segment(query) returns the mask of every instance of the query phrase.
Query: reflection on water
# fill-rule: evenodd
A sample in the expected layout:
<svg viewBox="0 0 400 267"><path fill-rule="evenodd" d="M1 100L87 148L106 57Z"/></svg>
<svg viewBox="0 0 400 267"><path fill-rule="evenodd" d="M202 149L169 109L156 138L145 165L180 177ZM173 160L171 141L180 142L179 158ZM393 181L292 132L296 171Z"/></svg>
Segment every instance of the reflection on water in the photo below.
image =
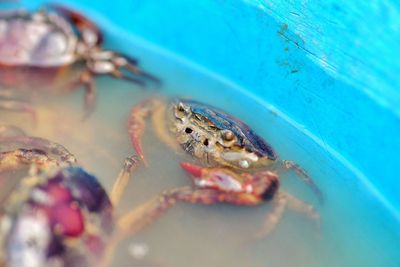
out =
<svg viewBox="0 0 400 267"><path fill-rule="evenodd" d="M116 252L113 265L118 266L261 266L400 266L400 256L396 248L400 247L399 227L365 189L361 183L331 155L270 109L228 84L162 56L155 61L155 56L139 46L150 66L154 60L161 71L165 86L161 93L171 95L188 96L217 106L239 117L254 127L257 132L273 144L282 158L296 160L312 175L324 194L326 201L320 206L311 191L292 174L282 175L282 188L301 199L313 204L322 216L322 227L319 232L305 216L288 211L275 231L265 239L257 240L252 237L261 227L267 214L271 207L267 204L256 207L239 207L223 204L208 206L181 204L176 205L152 225L121 243ZM74 154L85 169L96 175L109 191L125 157L133 154L127 130L127 121L131 106L144 99L155 95L156 91L142 91L128 83L100 77L97 81L98 87L97 109L89 119L82 121L82 91L76 91L70 94L35 98L39 121L35 127L27 115L1 111L0 121L19 126L30 135L44 137L64 145ZM148 158L148 167L141 166L133 175L119 208L121 215L163 190L190 184L190 180L180 168L178 164L184 157L173 152L157 139L150 126L144 136L143 145L145 154ZM2 187L3 194L10 188Z"/></svg>

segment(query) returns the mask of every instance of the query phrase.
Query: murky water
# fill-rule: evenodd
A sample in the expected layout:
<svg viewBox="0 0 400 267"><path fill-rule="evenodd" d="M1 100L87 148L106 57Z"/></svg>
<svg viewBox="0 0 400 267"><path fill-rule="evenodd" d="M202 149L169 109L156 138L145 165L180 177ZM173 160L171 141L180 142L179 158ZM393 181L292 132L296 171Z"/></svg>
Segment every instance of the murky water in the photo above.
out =
<svg viewBox="0 0 400 267"><path fill-rule="evenodd" d="M274 146L282 158L296 160L311 174L325 195L326 202L321 206L307 187L289 173L282 176L282 188L299 198L313 204L322 216L322 227L319 232L313 223L302 215L287 211L277 229L265 239L256 240L252 237L261 227L270 207L269 203L256 207L240 207L222 204L210 206L197 206L186 204L177 204L157 221L138 234L128 238L119 245L113 262L114 266L230 266L234 267L245 266L400 266L400 227L367 189L359 176L344 165L327 147L319 145L288 121L284 116L267 104L255 100L240 88L213 75L162 52L148 47L138 41L129 45L139 54L144 67L157 73L165 82L161 93L170 96L186 96L214 105L241 118ZM97 109L89 119L82 121L83 109L83 93L81 89L70 94L37 98L38 124L34 126L27 115L0 111L0 122L18 125L30 135L43 137L63 144L74 154L85 169L97 176L109 191L125 157L133 153L127 131L127 119L132 106L144 99L155 96L156 91L144 91L133 85L109 78L99 78ZM143 141L144 151L148 159L148 167L141 166L135 173L118 208L121 215L165 189L191 184L190 180L180 168L178 164L184 157L170 150L156 138L150 123ZM135 256L136 249L145 248L143 257Z"/></svg>

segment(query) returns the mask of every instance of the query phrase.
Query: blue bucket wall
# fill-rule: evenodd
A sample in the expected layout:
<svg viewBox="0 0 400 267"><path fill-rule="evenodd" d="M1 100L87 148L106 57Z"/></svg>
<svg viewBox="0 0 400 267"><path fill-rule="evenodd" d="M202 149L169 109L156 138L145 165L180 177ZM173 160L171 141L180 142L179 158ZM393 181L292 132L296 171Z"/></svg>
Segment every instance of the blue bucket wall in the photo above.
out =
<svg viewBox="0 0 400 267"><path fill-rule="evenodd" d="M99 19L119 29L121 33L146 41L178 55L228 79L246 89L257 98L283 113L301 130L344 164L351 168L396 218L400 221L400 185L397 168L400 164L400 158L396 152L400 150L400 77L400 61L398 57L400 34L400 6L394 2L381 0L369 1L283 1L273 0L221 1L213 0L191 1L181 0L113 1L67 0L62 2L85 12L94 20ZM21 3L31 8L35 8L45 1L27 0ZM129 44L118 44L125 52L129 53Z"/></svg>

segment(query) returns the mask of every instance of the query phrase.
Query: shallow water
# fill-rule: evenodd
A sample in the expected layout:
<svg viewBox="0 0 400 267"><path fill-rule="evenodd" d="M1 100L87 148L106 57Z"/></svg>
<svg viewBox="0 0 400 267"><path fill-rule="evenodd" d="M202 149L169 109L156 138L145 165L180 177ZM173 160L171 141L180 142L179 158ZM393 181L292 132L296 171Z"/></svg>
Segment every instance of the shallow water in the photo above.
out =
<svg viewBox="0 0 400 267"><path fill-rule="evenodd" d="M295 160L311 174L325 196L325 203L320 205L310 190L290 173L282 175L282 189L314 205L321 215L322 226L319 232L312 222L300 214L287 211L275 231L264 239L256 241L253 237L261 227L271 205L266 204L256 207L238 207L229 205L197 206L186 204L178 204L166 213L155 223L121 243L115 255L113 265L120 266L231 266L400 266L400 227L362 181L362 177L348 166L322 142L316 142L304 129L290 122L284 115L266 103L258 101L233 84L164 52L149 47L138 40L129 44L140 57L145 68L157 73L165 83L161 93L165 95L190 97L216 106L239 117L273 145L283 159ZM127 83L108 78L98 78L97 110L86 122L81 120L83 112L83 92L79 89L72 94L37 98L38 123L36 127L29 123L29 116L1 111L0 121L20 126L30 135L43 137L63 144L74 154L85 169L96 175L104 186L109 190L126 156L133 154L127 131L127 119L131 107L142 100L155 95L156 91L144 91ZM184 158L170 150L155 137L149 126L142 143L150 166L142 166L135 172L118 208L121 215L163 190L191 184L189 179L179 167L178 162ZM131 252L134 246L146 246L148 250L141 260ZM117 43L115 38L109 45Z"/></svg>

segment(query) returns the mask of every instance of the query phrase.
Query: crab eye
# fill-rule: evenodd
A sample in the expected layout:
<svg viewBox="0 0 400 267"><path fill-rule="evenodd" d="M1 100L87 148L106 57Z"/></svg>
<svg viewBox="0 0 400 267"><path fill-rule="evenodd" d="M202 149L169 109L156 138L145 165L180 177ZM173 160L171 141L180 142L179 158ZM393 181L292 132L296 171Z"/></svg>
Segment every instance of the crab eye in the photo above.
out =
<svg viewBox="0 0 400 267"><path fill-rule="evenodd" d="M201 116L199 114L195 113L194 114L195 118L200 121L202 120Z"/></svg>
<svg viewBox="0 0 400 267"><path fill-rule="evenodd" d="M178 111L184 112L185 110L185 108L182 102L179 102L178 105Z"/></svg>
<svg viewBox="0 0 400 267"><path fill-rule="evenodd" d="M186 106L181 102L179 102L176 107L175 110L175 116L178 118L182 119L186 117L187 117L190 112L190 108Z"/></svg>
<svg viewBox="0 0 400 267"><path fill-rule="evenodd" d="M224 130L223 132L222 130L222 137L224 140L225 141L232 141L234 139L234 135L232 131L228 130Z"/></svg>

